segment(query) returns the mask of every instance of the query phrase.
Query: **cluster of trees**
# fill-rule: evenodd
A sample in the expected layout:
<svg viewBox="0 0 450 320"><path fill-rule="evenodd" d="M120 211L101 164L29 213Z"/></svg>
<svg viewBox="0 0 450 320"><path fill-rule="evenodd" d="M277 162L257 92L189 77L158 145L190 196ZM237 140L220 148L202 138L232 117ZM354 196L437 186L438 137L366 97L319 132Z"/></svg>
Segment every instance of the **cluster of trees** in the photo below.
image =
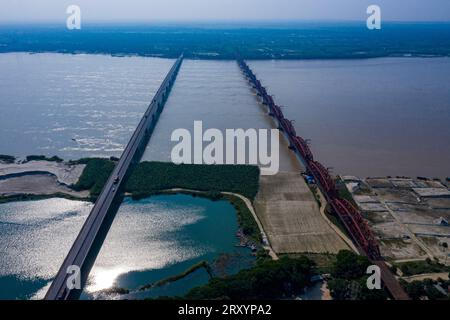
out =
<svg viewBox="0 0 450 320"><path fill-rule="evenodd" d="M60 162L65 161L57 156L48 157L44 155L30 155L28 156L27 156L24 162L37 161L41 161ZM0 155L0 162L9 163L13 163L16 161L16 157L8 155Z"/></svg>
<svg viewBox="0 0 450 320"><path fill-rule="evenodd" d="M72 162L72 164L86 164L85 168L77 183L72 186L72 188L79 191L82 190L90 190L91 197L96 198L100 193L108 178L113 170L115 166L114 162L108 159L98 158L92 158L88 159L81 159L75 162Z"/></svg>
<svg viewBox="0 0 450 320"><path fill-rule="evenodd" d="M176 165L172 163L156 162L142 162L136 166L127 183L125 191L131 193L134 198L139 198L146 197L164 190L177 188L204 191L206 196L216 199L221 199L220 192L230 192L240 194L252 200L254 199L258 191L259 185L259 178L260 172L258 166L236 165ZM87 164L78 182L72 186L76 190L90 190L91 196L94 197L98 196L115 166L115 162L109 159L97 158L90 158L70 162L73 164ZM248 220L241 203L237 200L232 202L236 204L238 210L244 213L240 216L243 222ZM253 228L249 223L247 228Z"/></svg>
<svg viewBox="0 0 450 320"><path fill-rule="evenodd" d="M154 162L143 162L138 165L133 172L126 186L126 191L132 193L133 197L145 197L161 190L177 188L189 189L214 193L223 191L237 193L253 200L258 192L259 184L259 176L260 172L258 166L236 165L194 165L186 164L176 165L172 163Z"/></svg>
<svg viewBox="0 0 450 320"><path fill-rule="evenodd" d="M290 298L301 293L310 283L310 279L313 274L314 262L305 257L294 259L284 257L276 261L268 260L264 260L251 269L242 270L237 274L221 278L212 278L207 285L192 289L184 298L197 300L212 299L229 299L238 300L261 299L269 299Z"/></svg>
<svg viewBox="0 0 450 320"><path fill-rule="evenodd" d="M63 162L64 160L58 156L48 157L44 155L29 155L28 157L27 155L25 162L36 161L42 161L59 162Z"/></svg>
<svg viewBox="0 0 450 320"><path fill-rule="evenodd" d="M387 298L387 294L383 289L379 290L370 290L367 286L367 279L368 275L366 273L367 269L371 264L367 257L358 255L353 252L346 250L342 250L337 255L332 268L331 278L328 283L328 284L332 297L337 300L383 300Z"/></svg>
<svg viewBox="0 0 450 320"><path fill-rule="evenodd" d="M17 158L13 156L0 154L0 162L9 163L7 164L11 163L14 163L16 159Z"/></svg>
<svg viewBox="0 0 450 320"><path fill-rule="evenodd" d="M434 281L431 279L426 279L422 281L414 281L410 283L406 282L405 280L401 280L401 284L410 297L414 300L418 300L421 299L426 298L430 300L449 300L450 296L444 294L437 289L435 285L440 284L444 291L450 287L450 281L444 281L442 280L438 281Z"/></svg>
<svg viewBox="0 0 450 320"><path fill-rule="evenodd" d="M401 263L394 265L395 269L399 268L402 272L404 276L410 276L420 274L435 273L450 272L450 267L440 263L427 258L425 261L413 261Z"/></svg>
<svg viewBox="0 0 450 320"><path fill-rule="evenodd" d="M252 240L257 244L261 243L262 237L258 226L252 214L243 200L237 197L225 195L224 198L231 202L235 209L237 213L238 223L244 234L246 236Z"/></svg>
<svg viewBox="0 0 450 320"><path fill-rule="evenodd" d="M75 53L75 52L98 53L118 55L155 55L172 58L177 57L182 51L187 58L216 59L234 59L237 49L245 59L318 59L341 58L365 58L405 54L430 55L450 55L450 28L446 25L430 25L424 26L409 24L385 24L382 32L371 32L357 24L340 25L326 24L319 27L307 24L276 25L266 24L258 25L250 24L243 27L223 26L205 28L201 26L131 26L91 28L83 29L83 32L65 32L64 28L40 27L0 28L0 37L4 45L0 47L0 52L18 52L22 51Z"/></svg>

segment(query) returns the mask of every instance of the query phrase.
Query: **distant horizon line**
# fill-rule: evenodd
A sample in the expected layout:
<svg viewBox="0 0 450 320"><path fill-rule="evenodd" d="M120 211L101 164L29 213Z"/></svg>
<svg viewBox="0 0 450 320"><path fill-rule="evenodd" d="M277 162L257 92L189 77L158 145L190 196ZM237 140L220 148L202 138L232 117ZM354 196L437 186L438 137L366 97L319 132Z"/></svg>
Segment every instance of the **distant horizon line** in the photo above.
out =
<svg viewBox="0 0 450 320"><path fill-rule="evenodd" d="M360 19L294 19L290 20L284 19L259 19L237 20L218 19L212 20L203 19L191 20L158 20L155 19L151 20L83 20L82 25L99 25L101 24L111 26L130 25L214 25L258 25L262 24L281 25L298 24L319 23L323 24L358 23L366 23L366 20ZM46 20L24 21L0 21L0 26L30 26L34 25L45 26L66 25L66 19L59 20ZM385 20L382 24L450 24L450 21L444 20Z"/></svg>

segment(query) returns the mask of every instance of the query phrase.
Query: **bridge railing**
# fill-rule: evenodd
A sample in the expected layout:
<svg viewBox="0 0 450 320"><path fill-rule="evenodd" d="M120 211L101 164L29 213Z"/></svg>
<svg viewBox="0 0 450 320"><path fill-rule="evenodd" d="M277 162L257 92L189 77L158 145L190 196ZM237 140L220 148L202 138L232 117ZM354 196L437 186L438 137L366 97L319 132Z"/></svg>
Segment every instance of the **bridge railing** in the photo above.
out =
<svg viewBox="0 0 450 320"><path fill-rule="evenodd" d="M340 198L334 181L325 167L317 161L315 161L311 151L302 138L298 137L291 121L286 118L280 108L275 103L265 88L257 78L251 69L243 59L238 57L238 65L251 84L256 90L258 95L261 96L262 102L268 106L270 115L276 119L281 129L285 132L291 148L299 155L305 165L307 170L310 172L329 203L351 236L353 241L363 254L374 260L381 261L381 255L378 243L369 226L362 216L359 210L346 200ZM408 296L397 282L397 285L392 285L395 278L392 274L388 274L386 284L394 298L403 299ZM390 272L386 267L384 270Z"/></svg>
<svg viewBox="0 0 450 320"><path fill-rule="evenodd" d="M149 128L155 125L158 118L158 115L175 79L183 60L183 54L176 61L163 81L160 87L151 102L124 150L121 157L105 185L65 259L50 287L46 294L45 299L52 300L63 300L76 298L81 294L81 290L87 280L88 276L99 250L117 210L120 205L120 200L122 195L120 191L124 185L128 176L130 167L142 154L142 145L146 144L150 137ZM73 266L79 268L80 272L80 276L81 288L69 288L67 281L69 280L68 268Z"/></svg>

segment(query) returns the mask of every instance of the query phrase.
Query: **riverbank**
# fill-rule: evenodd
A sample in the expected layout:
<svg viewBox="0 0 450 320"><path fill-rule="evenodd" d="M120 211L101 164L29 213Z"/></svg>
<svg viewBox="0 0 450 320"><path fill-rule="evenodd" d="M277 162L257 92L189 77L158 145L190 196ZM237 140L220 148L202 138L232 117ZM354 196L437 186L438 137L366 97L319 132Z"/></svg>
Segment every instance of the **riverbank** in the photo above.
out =
<svg viewBox="0 0 450 320"><path fill-rule="evenodd" d="M211 195L211 193L195 190L176 188L175 189L161 190L161 194L186 194L208 198L214 200L224 199L230 202L236 210L238 219L239 230L236 234L240 241L239 247L247 247L255 251L261 248L266 251L273 260L278 260L279 258L276 252L273 250L263 226L256 213L255 209L251 200L237 193L221 192L217 194Z"/></svg>
<svg viewBox="0 0 450 320"><path fill-rule="evenodd" d="M205 197L214 200L225 199L231 202L237 211L240 228L239 234L242 246L258 247L262 241L268 245L267 236L258 220L252 203L259 189L259 167L240 165L236 166L222 165L213 166L201 165L176 165L172 163L152 162L142 162L135 168L124 190L125 196L130 196L134 199L140 199L159 194L184 193ZM33 161L25 163L0 163L0 202L31 200L53 197L62 197L70 199L87 199L94 201L104 186L115 165L115 161L110 159L93 158L67 162L41 161ZM271 255L277 257L272 250Z"/></svg>
<svg viewBox="0 0 450 320"><path fill-rule="evenodd" d="M346 198L352 201L361 211L379 240L382 256L392 263L401 263L405 261L435 259L443 263L448 263L448 250L444 248L450 244L450 192L448 181L444 182L437 179L431 179L424 177L413 178L405 177L378 177L362 179L354 176L341 176L339 184L346 188Z"/></svg>
<svg viewBox="0 0 450 320"><path fill-rule="evenodd" d="M7 163L0 161L0 179L2 180L10 178L33 174L45 173L54 175L59 183L69 186L73 185L78 181L86 166L85 164L76 164L68 162L58 161L45 160L33 160L21 162L7 162Z"/></svg>
<svg viewBox="0 0 450 320"><path fill-rule="evenodd" d="M183 51L186 58L199 59L230 60L235 59L237 50L246 59L355 59L396 56L450 56L450 25L443 23L384 23L382 32L370 32L366 27L364 22L343 22L339 23L297 22L286 23L266 22L242 22L240 23L179 24L149 25L144 24L115 26L111 25L84 25L81 33L68 34L62 26L46 25L29 27L4 25L0 29L0 52L51 52L77 54L81 53L94 54L107 54L115 56L135 56L175 58Z"/></svg>
<svg viewBox="0 0 450 320"><path fill-rule="evenodd" d="M249 249L238 247L239 241L235 234L239 227L235 210L228 200L212 201L203 197L178 194L176 195L161 195L135 201L126 196L118 212L110 229L90 275L83 299L96 299L101 290L116 286L136 290L141 286L179 275L198 262L206 260L210 263L216 275L232 274L243 268L252 267L255 258ZM60 266L65 254L72 244L92 207L92 203L79 201L68 201L61 198L36 201L14 202L0 205L1 244L0 249L4 253L0 267L0 283L4 289L2 297L10 299L27 299L33 297L41 297L45 294L46 286ZM146 291L138 292L132 297L123 297L127 299L141 299L149 296L172 295L179 295L196 286L205 284L209 280L205 270L198 270L183 278ZM26 279L22 279L22 274L26 274ZM103 298L111 299L113 295Z"/></svg>
<svg viewBox="0 0 450 320"><path fill-rule="evenodd" d="M81 199L85 200L89 198L89 191L75 190L72 187L80 178L86 166L83 164L76 164L66 163L59 161L39 160L37 161L18 162L8 161L0 162L0 203L12 201L33 200L54 197L62 197L70 199Z"/></svg>

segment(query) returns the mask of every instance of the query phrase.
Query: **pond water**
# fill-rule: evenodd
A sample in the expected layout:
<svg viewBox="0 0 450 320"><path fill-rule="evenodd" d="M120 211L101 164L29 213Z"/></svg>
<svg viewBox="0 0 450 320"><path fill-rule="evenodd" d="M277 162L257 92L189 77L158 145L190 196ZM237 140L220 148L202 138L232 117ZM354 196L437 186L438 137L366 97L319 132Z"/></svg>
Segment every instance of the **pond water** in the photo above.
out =
<svg viewBox="0 0 450 320"><path fill-rule="evenodd" d="M138 201L134 201L127 198L119 210L91 273L90 279L83 298L97 298L96 292L113 286L134 289L149 283L182 273L194 264L204 260L209 261L219 273L235 272L239 269L250 265L252 258L248 249L234 246L239 242L235 235L238 228L235 208L227 201L214 202L207 199L185 195L161 195ZM64 258L80 229L92 205L90 203L60 199L7 203L0 206L0 299L18 299L41 298ZM141 293L139 297L166 295L182 295L192 287L206 283L208 279L207 273L200 269L182 280L148 292ZM222 264L213 263L217 258L221 258Z"/></svg>

